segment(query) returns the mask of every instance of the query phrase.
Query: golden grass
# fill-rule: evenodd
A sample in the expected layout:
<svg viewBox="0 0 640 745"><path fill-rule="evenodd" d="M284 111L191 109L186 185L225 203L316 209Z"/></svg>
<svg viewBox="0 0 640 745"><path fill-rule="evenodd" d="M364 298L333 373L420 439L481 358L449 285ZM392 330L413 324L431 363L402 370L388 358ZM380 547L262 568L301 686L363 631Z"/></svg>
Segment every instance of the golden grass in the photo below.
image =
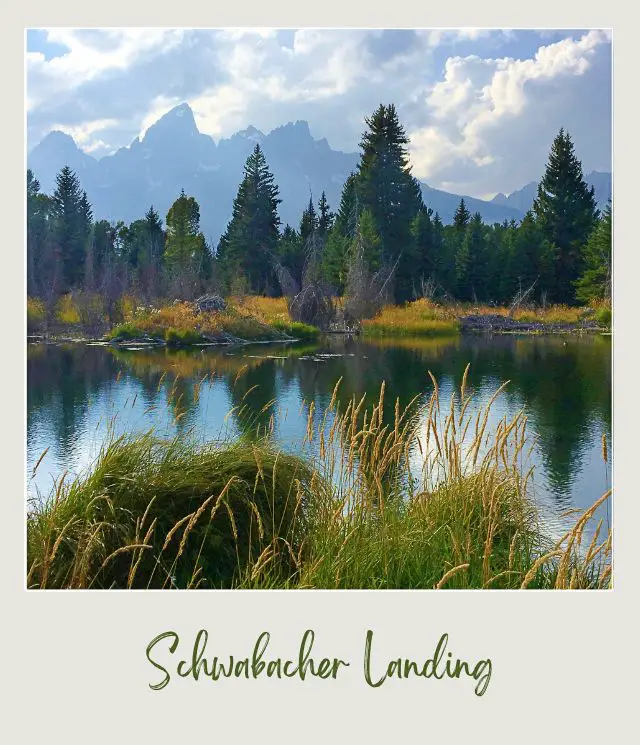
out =
<svg viewBox="0 0 640 745"><path fill-rule="evenodd" d="M281 321L288 322L292 320L288 312L287 301L285 297L275 298L256 296L248 296L243 298L237 297L231 297L228 301L233 308L239 313L251 316L266 324Z"/></svg>
<svg viewBox="0 0 640 745"><path fill-rule="evenodd" d="M421 299L402 306L385 306L379 315L372 319L362 320L363 333L370 335L418 336L422 335L433 336L451 335L458 332L458 321L450 309L443 306L439 306L425 299Z"/></svg>
<svg viewBox="0 0 640 745"><path fill-rule="evenodd" d="M181 302L157 309L141 308L137 307L125 317L125 322L147 334L164 338L170 330L184 333L193 332L216 338L226 334L243 339L254 339L259 340L277 338L278 334L270 326L247 313L240 312L231 305L226 311L214 313L197 313L189 302Z"/></svg>

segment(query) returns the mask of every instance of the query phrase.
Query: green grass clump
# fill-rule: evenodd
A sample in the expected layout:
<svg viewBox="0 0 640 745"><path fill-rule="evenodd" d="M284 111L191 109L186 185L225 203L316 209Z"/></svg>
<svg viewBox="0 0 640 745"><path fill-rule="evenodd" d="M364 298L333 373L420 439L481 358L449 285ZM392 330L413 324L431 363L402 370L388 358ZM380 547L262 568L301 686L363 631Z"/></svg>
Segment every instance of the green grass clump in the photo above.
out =
<svg viewBox="0 0 640 745"><path fill-rule="evenodd" d="M275 320L271 324L275 329L295 338L306 341L312 341L318 339L321 330L314 326L300 322L279 320Z"/></svg>
<svg viewBox="0 0 640 745"><path fill-rule="evenodd" d="M599 326L606 328L610 328L612 321L612 311L610 307L604 306L598 309L595 314L595 318Z"/></svg>
<svg viewBox="0 0 640 745"><path fill-rule="evenodd" d="M168 328L165 333L165 342L170 345L181 346L201 343L205 341L205 337L200 333L193 329L186 329Z"/></svg>
<svg viewBox="0 0 640 745"><path fill-rule="evenodd" d="M136 438L120 438L106 445L88 477L60 485L48 502L28 517L27 530L28 586L43 588L150 588L229 587L243 568L261 561L268 562L272 576L281 580L291 571L292 554L280 551L274 556L264 552L284 535L292 553L296 548L293 524L311 469L300 459L274 451L268 443L238 443L233 445L196 447L179 440L160 442L149 434Z"/></svg>
<svg viewBox="0 0 640 745"><path fill-rule="evenodd" d="M134 324L130 322L124 323L116 326L107 334L107 338L114 341L125 341L143 338L147 336L147 333Z"/></svg>

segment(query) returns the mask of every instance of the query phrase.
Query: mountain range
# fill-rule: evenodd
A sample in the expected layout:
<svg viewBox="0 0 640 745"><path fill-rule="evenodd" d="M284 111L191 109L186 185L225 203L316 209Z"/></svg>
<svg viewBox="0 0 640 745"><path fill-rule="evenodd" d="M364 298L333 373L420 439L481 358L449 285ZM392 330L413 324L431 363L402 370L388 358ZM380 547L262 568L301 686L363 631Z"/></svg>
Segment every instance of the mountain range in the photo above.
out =
<svg viewBox="0 0 640 745"><path fill-rule="evenodd" d="M266 134L252 126L216 143L211 137L199 132L191 107L183 103L164 115L139 138L110 155L97 159L81 150L70 135L54 130L28 153L27 164L38 179L45 194L54 192L56 175L65 164L75 170L92 205L95 219L130 222L141 217L152 204L163 218L182 188L200 204L202 230L209 242L216 244L232 214L232 203L243 174L244 163L257 142L261 145L280 192L279 212L282 223L297 226L311 195L316 203L324 189L332 210L337 210L344 181L359 163L359 154L333 150L326 139L314 139L306 121L291 122ZM487 223L521 219L535 197L536 183L532 183L509 195L498 194L491 202L465 196L465 203L472 213L479 212ZM420 182L425 204L440 214L443 222L450 223L462 196L433 188ZM593 172L585 178L596 187L598 201L604 206L611 193L611 174Z"/></svg>

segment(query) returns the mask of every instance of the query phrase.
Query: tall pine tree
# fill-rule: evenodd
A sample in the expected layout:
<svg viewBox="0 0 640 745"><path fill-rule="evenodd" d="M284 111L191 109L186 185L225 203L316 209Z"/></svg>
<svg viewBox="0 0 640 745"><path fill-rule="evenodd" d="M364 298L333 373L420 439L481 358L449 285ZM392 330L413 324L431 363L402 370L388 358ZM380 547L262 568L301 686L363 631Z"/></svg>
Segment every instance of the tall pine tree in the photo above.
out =
<svg viewBox="0 0 640 745"><path fill-rule="evenodd" d="M81 190L78 177L69 166L64 166L56 177L56 186L51 202L51 210L54 240L62 260L62 269L65 288L70 289L81 286L84 274L86 245L91 225L91 209L85 193Z"/></svg>
<svg viewBox="0 0 640 745"><path fill-rule="evenodd" d="M232 218L219 243L217 254L217 264L222 282L230 289L234 280L241 276L245 277L252 292L263 294L275 291L276 285L273 269L273 260L277 252L280 220L278 216L279 190L269 169L262 149L257 143L244 168L244 176L233 204Z"/></svg>
<svg viewBox="0 0 640 745"><path fill-rule="evenodd" d="M594 227L598 216L593 187L588 187L583 178L582 167L574 152L574 146L569 134L562 129L553 141L545 173L538 187L537 195L532 209L551 247L550 266L552 275L550 291L553 299L558 302L571 303L575 300L575 283L582 271L582 249Z"/></svg>
<svg viewBox="0 0 640 745"><path fill-rule="evenodd" d="M412 292L415 257L412 252L411 223L423 205L419 184L411 174L407 146L409 140L400 122L394 105L385 106L381 104L372 115L365 120L368 128L359 144L362 150L357 179L357 187L362 206L370 211L381 241L381 259L384 264L391 265L397 261L395 284L395 295L398 303L410 298Z"/></svg>

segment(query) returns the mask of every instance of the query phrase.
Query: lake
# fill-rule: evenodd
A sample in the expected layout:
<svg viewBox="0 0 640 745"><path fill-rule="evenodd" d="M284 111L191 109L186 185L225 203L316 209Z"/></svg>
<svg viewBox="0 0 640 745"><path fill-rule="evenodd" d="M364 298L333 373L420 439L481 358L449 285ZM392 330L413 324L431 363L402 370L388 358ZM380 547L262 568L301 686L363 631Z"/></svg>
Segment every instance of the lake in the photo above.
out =
<svg viewBox="0 0 640 745"><path fill-rule="evenodd" d="M297 343L171 350L166 348L123 349L78 343L30 344L27 350L27 480L29 497L39 499L49 494L53 481L64 473L79 474L91 464L109 433L143 432L153 428L162 437L183 433L205 440L237 436L241 432L272 423L274 435L284 448L300 453L312 401L315 421L321 421L337 381L341 376L340 399L366 394L370 404L377 400L382 380L386 381L386 417L392 419L396 396L404 406L418 394L427 400L432 390L429 369L438 381L444 401L458 388L466 365L470 363L469 384L478 406L486 403L503 381L511 381L492 407L491 425L526 408L528 437L537 439L531 462L534 466L533 495L553 534L560 534L568 519L561 515L569 509L589 507L611 484L611 464L602 460L602 434L606 434L611 455L612 372L610 336L462 336L438 339L365 339L332 335L312 345ZM207 375L197 395L193 386ZM32 469L47 448L34 477ZM609 507L601 515L609 521Z"/></svg>

